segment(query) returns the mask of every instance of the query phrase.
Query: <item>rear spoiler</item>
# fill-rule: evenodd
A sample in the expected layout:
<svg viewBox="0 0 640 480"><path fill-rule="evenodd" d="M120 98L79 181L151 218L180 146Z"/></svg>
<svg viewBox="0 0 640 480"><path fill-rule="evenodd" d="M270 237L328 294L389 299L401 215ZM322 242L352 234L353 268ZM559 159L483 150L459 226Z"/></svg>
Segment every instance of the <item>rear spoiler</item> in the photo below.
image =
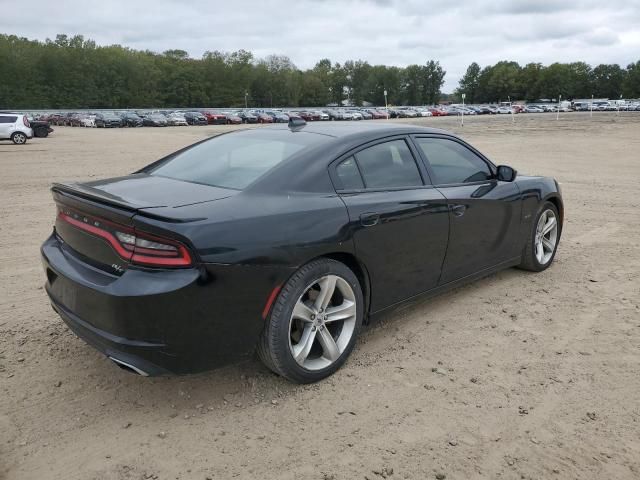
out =
<svg viewBox="0 0 640 480"><path fill-rule="evenodd" d="M70 195L84 199L119 208L134 213L138 212L138 208L131 204L123 201L114 196L100 192L95 189L88 188L78 183L52 183L51 190L54 194L59 193L65 195Z"/></svg>
<svg viewBox="0 0 640 480"><path fill-rule="evenodd" d="M194 221L202 220L202 218L175 218L157 214L152 212L152 210L159 207L138 207L117 197L96 189L90 188L77 183L52 183L51 190L55 200L59 196L66 197L77 203L79 199L88 202L117 209L128 216L131 217L138 215L148 218L170 223L186 223Z"/></svg>

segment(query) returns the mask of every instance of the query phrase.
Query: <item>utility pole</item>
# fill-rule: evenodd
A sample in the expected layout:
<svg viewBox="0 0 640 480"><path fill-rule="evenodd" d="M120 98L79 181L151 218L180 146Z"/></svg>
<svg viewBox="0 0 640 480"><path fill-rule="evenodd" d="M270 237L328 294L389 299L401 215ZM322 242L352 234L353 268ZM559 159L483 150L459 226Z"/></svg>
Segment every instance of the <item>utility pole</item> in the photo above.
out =
<svg viewBox="0 0 640 480"><path fill-rule="evenodd" d="M389 118L388 106L387 97L387 91L385 88L384 92L385 102L385 107L387 118L388 120Z"/></svg>

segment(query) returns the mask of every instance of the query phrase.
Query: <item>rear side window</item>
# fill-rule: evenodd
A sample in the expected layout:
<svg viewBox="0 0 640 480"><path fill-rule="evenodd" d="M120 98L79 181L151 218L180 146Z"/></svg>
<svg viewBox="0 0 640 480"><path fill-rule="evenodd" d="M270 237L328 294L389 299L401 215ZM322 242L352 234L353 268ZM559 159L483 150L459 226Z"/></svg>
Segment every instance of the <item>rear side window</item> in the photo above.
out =
<svg viewBox="0 0 640 480"><path fill-rule="evenodd" d="M394 188L422 186L423 184L418 168L409 148L404 140L395 140L375 145L362 150L355 155L366 188L376 189L383 188Z"/></svg>
<svg viewBox="0 0 640 480"><path fill-rule="evenodd" d="M17 116L0 116L0 123L8 124L15 123L17 119Z"/></svg>
<svg viewBox="0 0 640 480"><path fill-rule="evenodd" d="M465 146L452 140L440 138L417 138L416 142L426 156L435 176L434 183L439 184L444 184L467 183L480 181L484 181L491 178L492 174L490 169L486 162Z"/></svg>
<svg viewBox="0 0 640 480"><path fill-rule="evenodd" d="M242 190L277 165L306 148L330 141L331 137L302 132L294 133L288 130L273 130L269 131L249 130L218 136L182 152L163 163L147 171L147 173L214 186Z"/></svg>
<svg viewBox="0 0 640 480"><path fill-rule="evenodd" d="M346 190L359 189L363 189L364 185L362 179L355 161L355 158L352 156L341 162L336 168L336 172L342 184L342 188Z"/></svg>

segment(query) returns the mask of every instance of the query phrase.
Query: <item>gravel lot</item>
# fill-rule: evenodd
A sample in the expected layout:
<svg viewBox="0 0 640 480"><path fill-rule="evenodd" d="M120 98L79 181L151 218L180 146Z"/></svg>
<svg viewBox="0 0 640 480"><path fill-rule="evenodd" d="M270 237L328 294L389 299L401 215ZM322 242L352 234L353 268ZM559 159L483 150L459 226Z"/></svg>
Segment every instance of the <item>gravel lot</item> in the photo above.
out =
<svg viewBox="0 0 640 480"><path fill-rule="evenodd" d="M566 212L565 230L554 265L540 275L511 269L428 301L421 301L388 315L382 322L364 332L348 364L329 380L310 386L295 386L269 373L257 360L195 376L148 379L125 373L70 333L50 307L44 292L39 246L51 230L55 212L48 188L51 182L124 175L174 150L231 127L187 127L102 130L59 127L49 139L34 139L25 146L0 143L0 254L2 258L0 309L0 479L228 479L232 478L287 479L472 479L639 479L640 475L640 118L639 112L587 114L540 114L511 116L469 117L461 128L455 118L426 118L414 122L456 131L498 163L510 164L522 172L555 176L562 183Z"/></svg>

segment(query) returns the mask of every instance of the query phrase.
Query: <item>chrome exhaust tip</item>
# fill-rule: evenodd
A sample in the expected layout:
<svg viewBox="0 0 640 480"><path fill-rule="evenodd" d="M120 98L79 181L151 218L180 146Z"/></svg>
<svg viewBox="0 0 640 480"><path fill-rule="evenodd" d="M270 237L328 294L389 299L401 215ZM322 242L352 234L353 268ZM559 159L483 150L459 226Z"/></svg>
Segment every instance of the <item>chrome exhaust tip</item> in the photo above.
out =
<svg viewBox="0 0 640 480"><path fill-rule="evenodd" d="M109 356L108 358L113 361L116 365L124 370L146 377L150 375L146 372L135 366L123 361L113 357Z"/></svg>

